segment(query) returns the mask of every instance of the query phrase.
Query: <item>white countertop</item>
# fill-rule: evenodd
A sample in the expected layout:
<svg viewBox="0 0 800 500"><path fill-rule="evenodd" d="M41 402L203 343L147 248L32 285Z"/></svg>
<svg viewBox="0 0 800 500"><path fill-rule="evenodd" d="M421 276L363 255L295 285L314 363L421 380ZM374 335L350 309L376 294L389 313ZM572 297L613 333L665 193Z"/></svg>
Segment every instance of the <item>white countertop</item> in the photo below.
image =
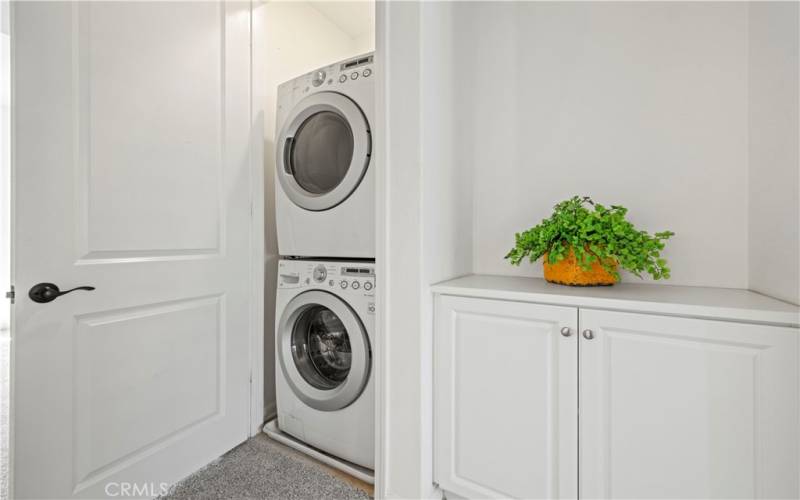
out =
<svg viewBox="0 0 800 500"><path fill-rule="evenodd" d="M487 275L469 275L435 284L432 288L434 293L569 306L587 308L671 315L734 321L776 324L800 327L800 307L749 290L645 284L623 283L608 287L574 287L552 284L540 278Z"/></svg>

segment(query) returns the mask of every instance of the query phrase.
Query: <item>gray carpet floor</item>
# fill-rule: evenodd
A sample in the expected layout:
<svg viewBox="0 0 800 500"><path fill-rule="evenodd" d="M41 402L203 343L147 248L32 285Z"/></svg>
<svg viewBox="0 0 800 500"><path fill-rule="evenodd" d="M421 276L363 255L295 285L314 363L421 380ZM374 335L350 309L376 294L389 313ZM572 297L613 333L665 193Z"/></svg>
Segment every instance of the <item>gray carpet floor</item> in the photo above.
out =
<svg viewBox="0 0 800 500"><path fill-rule="evenodd" d="M350 484L333 473L325 466L303 456L261 434L250 439L209 465L174 485L166 496L162 497L166 500L242 499L309 500L332 500L369 499L367 492Z"/></svg>

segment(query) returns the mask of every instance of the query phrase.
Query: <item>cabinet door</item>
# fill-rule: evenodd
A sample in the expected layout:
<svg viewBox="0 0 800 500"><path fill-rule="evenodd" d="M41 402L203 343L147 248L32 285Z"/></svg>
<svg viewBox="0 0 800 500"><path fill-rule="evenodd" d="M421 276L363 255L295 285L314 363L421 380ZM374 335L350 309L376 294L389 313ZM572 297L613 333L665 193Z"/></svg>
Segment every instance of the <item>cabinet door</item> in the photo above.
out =
<svg viewBox="0 0 800 500"><path fill-rule="evenodd" d="M593 338L580 337L580 497L585 498L798 498L798 329L603 311L581 310L580 319L581 331L591 330Z"/></svg>
<svg viewBox="0 0 800 500"><path fill-rule="evenodd" d="M437 298L434 371L435 423L435 476L441 487L457 495L472 498L577 498L577 309L571 308L448 296Z"/></svg>

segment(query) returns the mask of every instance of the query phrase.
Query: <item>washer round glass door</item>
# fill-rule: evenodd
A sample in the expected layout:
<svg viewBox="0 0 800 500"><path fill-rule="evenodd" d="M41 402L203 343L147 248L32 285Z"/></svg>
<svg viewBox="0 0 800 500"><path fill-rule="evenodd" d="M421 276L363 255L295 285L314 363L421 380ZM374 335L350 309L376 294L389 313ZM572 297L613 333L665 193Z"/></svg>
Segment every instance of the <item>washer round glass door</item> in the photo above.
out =
<svg viewBox="0 0 800 500"><path fill-rule="evenodd" d="M363 326L354 311L343 301L334 295L327 292L313 290L299 294L288 303L279 322L278 337L278 349L280 365L287 382L297 397L306 404L318 410L333 411L346 407L359 397L369 377L371 360L369 341Z"/></svg>
<svg viewBox="0 0 800 500"><path fill-rule="evenodd" d="M288 117L279 137L276 162L278 179L285 193L297 205L308 210L319 211L330 209L341 203L355 191L368 168L371 152L371 134L369 125L358 106L346 96L332 92L320 92L307 97L298 103Z"/></svg>

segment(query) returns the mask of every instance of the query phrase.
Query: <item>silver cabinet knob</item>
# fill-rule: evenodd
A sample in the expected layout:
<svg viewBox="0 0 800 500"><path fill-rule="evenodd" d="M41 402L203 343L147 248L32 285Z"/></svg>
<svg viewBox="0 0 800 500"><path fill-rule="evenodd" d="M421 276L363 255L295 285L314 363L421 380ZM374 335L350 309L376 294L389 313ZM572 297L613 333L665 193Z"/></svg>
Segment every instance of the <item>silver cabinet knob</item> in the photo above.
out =
<svg viewBox="0 0 800 500"><path fill-rule="evenodd" d="M568 327L562 327L560 331L561 335L565 337L569 337L571 334L571 329Z"/></svg>
<svg viewBox="0 0 800 500"><path fill-rule="evenodd" d="M592 331L593 330L587 329L585 330L584 330L582 334L585 339L590 340L594 338L594 335Z"/></svg>

